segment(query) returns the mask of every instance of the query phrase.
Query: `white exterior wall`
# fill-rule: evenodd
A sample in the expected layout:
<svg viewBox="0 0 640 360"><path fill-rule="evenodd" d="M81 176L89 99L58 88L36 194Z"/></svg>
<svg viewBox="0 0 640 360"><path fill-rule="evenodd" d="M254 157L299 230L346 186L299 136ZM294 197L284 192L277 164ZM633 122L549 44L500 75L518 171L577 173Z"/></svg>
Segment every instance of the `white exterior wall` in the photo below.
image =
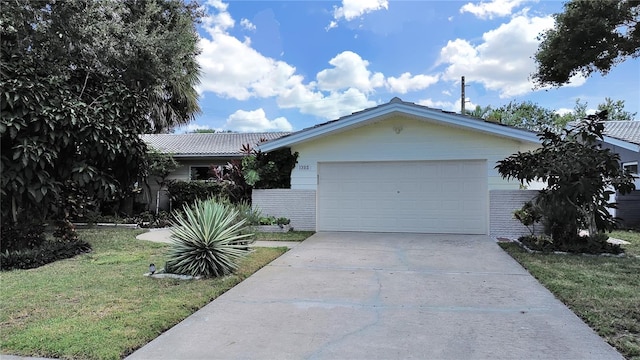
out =
<svg viewBox="0 0 640 360"><path fill-rule="evenodd" d="M518 237L531 234L529 230L517 220L513 216L514 211L521 208L527 202L531 200L538 194L538 190L494 190L490 192L490 235L496 237L503 237L511 239L517 239ZM543 224L535 224L535 231L537 235L543 232Z"/></svg>
<svg viewBox="0 0 640 360"><path fill-rule="evenodd" d="M215 159L203 157L204 158L188 159L176 159L180 166L167 177L167 180L175 180L190 181L190 170L191 166L201 166L208 167L213 164L218 165L223 165L230 161L229 159ZM156 197L158 186L155 178L149 178L149 184L151 189L149 209L154 212L156 208ZM165 187L160 193L160 210L168 211L170 206L168 194Z"/></svg>
<svg viewBox="0 0 640 360"><path fill-rule="evenodd" d="M180 165L176 170L169 175L168 179L173 180L177 180L190 181L190 170L191 166L206 167L213 165L224 165L229 161L224 159L219 159L204 158L200 159L175 159Z"/></svg>
<svg viewBox="0 0 640 360"><path fill-rule="evenodd" d="M455 128L404 117L395 117L336 134L330 135L292 147L292 151L299 152L298 164L292 172L291 189L317 190L317 162L427 160L487 160L488 190L505 189L519 189L519 182L508 182L502 179L495 168L496 162L519 151L534 149L536 145L532 144L525 145L517 141L459 128Z"/></svg>
<svg viewBox="0 0 640 360"><path fill-rule="evenodd" d="M316 231L316 191L312 190L272 189L253 189L252 194L252 205L254 209L258 209L265 216L286 217L291 220L290 225L296 230L305 230Z"/></svg>

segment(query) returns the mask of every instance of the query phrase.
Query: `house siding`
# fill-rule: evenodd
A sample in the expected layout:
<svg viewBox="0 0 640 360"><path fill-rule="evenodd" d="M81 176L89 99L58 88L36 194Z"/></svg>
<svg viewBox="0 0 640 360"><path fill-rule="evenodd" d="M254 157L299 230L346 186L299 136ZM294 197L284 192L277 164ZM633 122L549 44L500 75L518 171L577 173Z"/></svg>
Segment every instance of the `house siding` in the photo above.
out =
<svg viewBox="0 0 640 360"><path fill-rule="evenodd" d="M287 217L291 220L290 225L297 230L305 230L316 231L316 190L278 189L254 189L252 192L252 205L254 209L258 209L264 216Z"/></svg>
<svg viewBox="0 0 640 360"><path fill-rule="evenodd" d="M640 228L640 190L637 190L623 196L618 194L616 199L618 206L616 213L616 216L622 219L622 223L624 227L629 228Z"/></svg>
<svg viewBox="0 0 640 360"><path fill-rule="evenodd" d="M611 209L610 211L613 215L622 219L624 226L632 227L636 227L640 226L640 194L640 177L636 177L634 182L637 190L628 195L624 195L616 194L615 198L615 202L617 202L617 209ZM640 165L640 153L604 142L601 142L602 146L609 149L620 156L620 163L622 164L632 162L636 162Z"/></svg>
<svg viewBox="0 0 640 360"><path fill-rule="evenodd" d="M364 161L403 161L426 160L487 160L488 189L493 190L519 189L519 183L504 181L495 168L496 162L519 151L526 151L535 148L534 144L526 145L517 141L465 129L446 126L402 116L398 116L380 121L292 146L292 151L299 152L298 164L292 172L291 189L317 190L317 162Z"/></svg>
<svg viewBox="0 0 640 360"><path fill-rule="evenodd" d="M602 146L612 150L612 152L617 153L620 157L620 163L633 162L640 162L640 153L618 146L613 145L605 142L601 142Z"/></svg>

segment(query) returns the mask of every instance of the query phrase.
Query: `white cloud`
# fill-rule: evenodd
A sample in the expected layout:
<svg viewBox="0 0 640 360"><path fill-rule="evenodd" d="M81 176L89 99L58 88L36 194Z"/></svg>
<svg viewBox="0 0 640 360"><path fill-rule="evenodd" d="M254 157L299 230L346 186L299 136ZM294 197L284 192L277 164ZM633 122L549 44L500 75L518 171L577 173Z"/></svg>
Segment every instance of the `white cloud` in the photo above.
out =
<svg viewBox="0 0 640 360"><path fill-rule="evenodd" d="M335 68L322 70L316 75L318 88L322 90L332 91L352 87L364 92L370 92L377 87L383 86L384 82L384 75L380 73L376 73L372 74L367 68L369 64L368 61L364 60L356 53L349 51L343 51L328 62Z"/></svg>
<svg viewBox="0 0 640 360"><path fill-rule="evenodd" d="M377 102L369 100L366 94L355 88L349 88L340 92L331 92L328 96L324 97L322 101L305 103L300 105L299 108L302 113L313 114L329 119L335 119L363 109L375 106Z"/></svg>
<svg viewBox="0 0 640 360"><path fill-rule="evenodd" d="M492 0L487 2L483 1L479 3L467 3L460 8L460 13L468 12L471 13L477 17L483 19L491 19L495 16L499 17L503 17L511 15L514 9L527 0Z"/></svg>
<svg viewBox="0 0 640 360"><path fill-rule="evenodd" d="M410 91L415 91L424 89L438 82L440 76L436 75L435 76L423 75L417 75L413 76L408 72L402 74L399 78L391 77L387 78L387 86L389 90L397 93L404 94Z"/></svg>
<svg viewBox="0 0 640 360"><path fill-rule="evenodd" d="M427 99L419 100L417 104L429 107L446 111L450 111L460 113L461 109L461 98L457 99L455 102L435 100L428 98ZM465 107L468 111L473 109L477 106L467 98L466 101Z"/></svg>
<svg viewBox="0 0 640 360"><path fill-rule="evenodd" d="M202 69L202 79L198 89L199 93L212 92L219 96L242 100L247 100L253 97L262 98L274 97L281 108L297 108L301 113L332 119L376 104L368 99L366 95L385 84L384 74L368 71L369 63L354 52L346 51L335 56L328 63L334 67L320 71L317 75L317 80L306 83L304 78L296 72L296 68L284 62L264 56L251 47L250 40L241 41L227 33L225 29L234 22L230 16L218 13L212 21L204 25L209 37L201 37L199 44L202 50L198 59ZM269 122L264 115L255 112L238 112L228 119L230 125L256 129L277 126L281 129L285 129L287 124L278 119ZM224 6L217 3L214 12L226 11ZM247 118L254 122L246 124ZM262 119L259 123L254 119Z"/></svg>
<svg viewBox="0 0 640 360"><path fill-rule="evenodd" d="M334 18L326 28L328 30L337 27L339 20L344 19L348 21L358 18L367 13L384 9L388 9L388 0L342 0L342 7L334 6L333 14Z"/></svg>
<svg viewBox="0 0 640 360"><path fill-rule="evenodd" d="M254 31L256 30L256 26L249 20L245 18L243 18L240 23L243 28L250 31Z"/></svg>
<svg viewBox="0 0 640 360"><path fill-rule="evenodd" d="M210 14L202 19L203 26L210 32L223 32L230 28L234 26L235 22L227 11L228 4L223 3L221 0L209 0L206 4L212 8L216 10L216 13Z"/></svg>
<svg viewBox="0 0 640 360"><path fill-rule="evenodd" d="M242 101L254 98L274 98L280 108L295 108L304 114L309 114L328 119L333 119L377 104L367 98L376 90L386 86L400 92L404 92L422 89L437 81L434 76L403 74L398 78L391 78L389 83L382 73L369 70L370 63L354 52L345 50L329 60L329 66L316 74L315 79L306 79L296 72L296 68L288 63L265 56L251 47L250 39L246 38L242 41L227 32L236 22L226 11L226 4L216 1L210 1L208 11L213 15L203 24L206 34L200 38L199 45L202 50L198 58L202 71L201 82L197 89L201 95L211 91L218 96ZM248 115L239 112L231 121L238 123L238 116ZM249 23L243 20L239 24L246 27Z"/></svg>
<svg viewBox="0 0 640 360"><path fill-rule="evenodd" d="M229 116L224 127L227 130L243 132L253 132L276 131L292 131L293 127L284 117L279 117L273 120L269 120L262 108L258 108L258 109L251 111L238 110Z"/></svg>
<svg viewBox="0 0 640 360"><path fill-rule="evenodd" d="M501 98L505 98L525 94L532 91L534 85L529 79L530 74L535 71L535 64L532 58L536 51L539 43L537 35L554 25L552 16L527 18L524 14L512 18L509 22L483 34L481 44L475 46L466 40L458 39L449 42L440 52L439 64L448 64L443 74L443 79L458 81L461 76L465 76L467 81L482 83L487 89L498 91ZM584 78L579 76L574 78L571 86L581 86L584 82Z"/></svg>
<svg viewBox="0 0 640 360"><path fill-rule="evenodd" d="M242 100L252 97L267 97L277 95L278 89L284 87L295 72L295 68L284 62L275 60L264 56L252 48L248 41L242 42L226 33L217 33L213 32L210 39L201 38L199 44L202 51L198 58L202 71L201 83L198 87L199 92L211 91L221 96Z"/></svg>
<svg viewBox="0 0 640 360"><path fill-rule="evenodd" d="M447 101L431 100L433 99L430 98L426 99L420 100L416 102L417 104L437 109L452 109L455 105L454 103Z"/></svg>

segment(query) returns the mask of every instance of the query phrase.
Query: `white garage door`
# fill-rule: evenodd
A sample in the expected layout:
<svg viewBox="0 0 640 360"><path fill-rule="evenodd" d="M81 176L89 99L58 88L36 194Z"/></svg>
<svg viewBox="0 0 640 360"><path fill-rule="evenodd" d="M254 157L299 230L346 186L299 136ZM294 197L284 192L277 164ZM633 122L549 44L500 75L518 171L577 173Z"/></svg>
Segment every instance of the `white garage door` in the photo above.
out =
<svg viewBox="0 0 640 360"><path fill-rule="evenodd" d="M318 231L420 232L426 233L487 234L487 168L486 161L409 161L405 162L356 162L318 163L317 225Z"/></svg>

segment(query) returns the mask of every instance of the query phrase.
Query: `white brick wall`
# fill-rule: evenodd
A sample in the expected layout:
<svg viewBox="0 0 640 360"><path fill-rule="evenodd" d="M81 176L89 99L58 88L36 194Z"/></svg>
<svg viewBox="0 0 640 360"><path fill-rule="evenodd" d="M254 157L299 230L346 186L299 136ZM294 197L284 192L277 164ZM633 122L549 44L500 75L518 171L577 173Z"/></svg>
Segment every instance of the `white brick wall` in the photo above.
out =
<svg viewBox="0 0 640 360"><path fill-rule="evenodd" d="M278 189L254 189L252 192L252 206L260 210L263 216L288 217L291 221L291 226L296 230L316 230L316 190Z"/></svg>
<svg viewBox="0 0 640 360"><path fill-rule="evenodd" d="M490 190L490 235L494 237L503 237L515 239L521 236L530 234L529 230L512 216L514 211L521 208L526 202L531 200L539 192L536 190ZM542 224L537 223L535 229L537 234L543 230Z"/></svg>
<svg viewBox="0 0 640 360"><path fill-rule="evenodd" d="M289 218L294 229L316 231L316 192L312 190L278 189L254 189L252 195L252 205L261 210L262 214L266 216L285 217ZM522 207L524 203L530 200L538 193L534 190L490 190L490 235L496 237L516 238L520 236L529 234L529 230L513 217L513 211ZM536 224L536 232L542 231L542 224Z"/></svg>

